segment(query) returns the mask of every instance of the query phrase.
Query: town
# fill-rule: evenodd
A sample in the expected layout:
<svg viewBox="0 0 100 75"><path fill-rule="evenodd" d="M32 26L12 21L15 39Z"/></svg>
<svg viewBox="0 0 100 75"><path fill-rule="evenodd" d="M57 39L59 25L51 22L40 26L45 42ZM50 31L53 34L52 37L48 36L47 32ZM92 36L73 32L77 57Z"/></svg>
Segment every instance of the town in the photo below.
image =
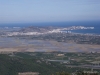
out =
<svg viewBox="0 0 100 75"><path fill-rule="evenodd" d="M100 43L100 35L92 34L87 34L77 33L73 33L73 30L77 30L82 29L80 30L94 29L94 27L89 27L79 26L63 27L54 27L50 26L44 27L40 27L30 26L32 27L18 28L20 27L15 28L17 27L10 28L5 27L3 30L5 31L1 32L0 31L1 36L0 37L12 37L16 38L14 37L21 39L40 40L47 40L52 41L50 40L61 42L71 43L86 44L95 44L99 45ZM6 28L6 30L4 29Z"/></svg>

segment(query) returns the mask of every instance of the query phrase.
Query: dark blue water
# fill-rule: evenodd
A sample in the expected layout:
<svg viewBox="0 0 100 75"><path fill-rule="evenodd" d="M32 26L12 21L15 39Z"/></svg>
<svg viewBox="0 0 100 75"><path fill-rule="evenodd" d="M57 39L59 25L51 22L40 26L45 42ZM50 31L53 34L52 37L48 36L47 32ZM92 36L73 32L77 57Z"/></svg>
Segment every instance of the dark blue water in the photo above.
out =
<svg viewBox="0 0 100 75"><path fill-rule="evenodd" d="M85 29L81 30L72 30L71 32L75 33L79 33L88 34L96 34L100 35L100 28L96 28L95 26L95 29L87 29L83 30Z"/></svg>
<svg viewBox="0 0 100 75"><path fill-rule="evenodd" d="M83 22L54 22L40 23L22 23L8 24L0 24L0 27L23 27L36 26L44 26L42 27L49 26L60 27L64 27L77 26L81 26L90 27L94 27L94 29L80 30L74 30L71 32L80 33L85 33L96 34L100 34L100 21L85 21Z"/></svg>

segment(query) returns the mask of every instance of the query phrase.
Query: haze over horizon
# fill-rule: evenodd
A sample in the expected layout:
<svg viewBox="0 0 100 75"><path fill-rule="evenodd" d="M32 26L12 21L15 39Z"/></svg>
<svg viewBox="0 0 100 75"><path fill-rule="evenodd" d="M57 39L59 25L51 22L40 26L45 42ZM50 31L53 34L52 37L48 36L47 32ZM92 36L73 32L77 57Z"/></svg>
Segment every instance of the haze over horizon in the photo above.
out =
<svg viewBox="0 0 100 75"><path fill-rule="evenodd" d="M47 22L63 22L80 21L100 21L100 0L0 0L0 23L30 23Z"/></svg>

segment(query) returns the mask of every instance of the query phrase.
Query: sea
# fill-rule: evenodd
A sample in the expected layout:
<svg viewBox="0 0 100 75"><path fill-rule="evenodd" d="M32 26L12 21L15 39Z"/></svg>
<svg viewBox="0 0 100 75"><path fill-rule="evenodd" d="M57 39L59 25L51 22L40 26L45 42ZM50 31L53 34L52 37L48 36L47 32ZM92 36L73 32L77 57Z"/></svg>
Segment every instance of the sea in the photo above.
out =
<svg viewBox="0 0 100 75"><path fill-rule="evenodd" d="M34 26L41 26L39 27L43 26L42 27L48 26L61 27L65 27L78 26L90 27L94 27L94 29L85 29L75 30L71 30L72 33L76 33L87 34L93 34L100 35L100 21L83 21L85 22L81 21L83 22L52 22L38 23L14 23L4 24L0 24L0 27L20 27L20 28Z"/></svg>

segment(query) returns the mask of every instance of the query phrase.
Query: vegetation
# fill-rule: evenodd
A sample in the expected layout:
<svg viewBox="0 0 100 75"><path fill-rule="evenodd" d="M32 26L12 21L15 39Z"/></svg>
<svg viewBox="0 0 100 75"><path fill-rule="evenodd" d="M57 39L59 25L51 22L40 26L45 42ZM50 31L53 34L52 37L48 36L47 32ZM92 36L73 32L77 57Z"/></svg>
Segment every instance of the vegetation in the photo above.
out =
<svg viewBox="0 0 100 75"><path fill-rule="evenodd" d="M81 61L77 61L77 60L79 56L77 55L80 54L80 58L78 59L83 59L85 57L89 56L89 55L92 57L89 59L93 61L94 59L93 60L92 56L95 57L93 56L97 57L96 56L98 57L100 54L98 53L97 55L97 52L95 56L95 54L92 55L91 53L89 54L81 53L64 53L65 56L64 55L64 59L66 57L67 58L62 60L69 60L69 56L70 58L71 59L77 59L73 61L73 60L70 60L71 63L70 64L66 64L59 62L46 61L49 59L54 60L58 59L57 60L59 59L60 61L62 58L62 56L58 56L56 55L61 53L59 52L50 52L52 53L46 52L48 53L44 52L32 52L34 53L30 52L18 52L16 53L0 54L0 75L18 75L19 72L39 72L40 74L41 75L71 75L68 73L72 73L77 71L75 70L89 70L91 69L86 69L79 67L73 67L73 65L78 65L82 63L86 63L85 59L87 58L84 59L84 62L80 60ZM63 54L62 51L61 54Z"/></svg>
<svg viewBox="0 0 100 75"><path fill-rule="evenodd" d="M24 53L17 53L13 56L11 56L4 54L0 54L0 75L16 75L20 72L39 72L40 74L41 75L51 75L51 74L56 72L59 71L57 72L63 71L67 71L67 68L65 66L54 63L53 62L49 63L34 56L30 56Z"/></svg>
<svg viewBox="0 0 100 75"><path fill-rule="evenodd" d="M64 72L57 72L54 74L51 75L70 75L70 73L66 72L62 71Z"/></svg>

